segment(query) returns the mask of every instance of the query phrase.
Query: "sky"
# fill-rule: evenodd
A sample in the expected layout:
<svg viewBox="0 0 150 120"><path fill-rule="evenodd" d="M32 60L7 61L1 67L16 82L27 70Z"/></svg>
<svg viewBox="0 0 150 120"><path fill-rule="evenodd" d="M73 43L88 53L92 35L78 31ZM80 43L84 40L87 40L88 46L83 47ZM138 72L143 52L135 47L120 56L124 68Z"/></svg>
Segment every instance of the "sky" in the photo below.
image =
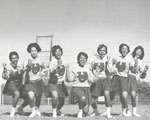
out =
<svg viewBox="0 0 150 120"><path fill-rule="evenodd" d="M36 36L44 35L54 35L53 40L53 44L57 44L61 45L64 51L64 60L70 63L75 63L77 54L81 51L87 52L90 58L92 58L99 44L106 44L108 47L108 53L113 56L119 55L118 48L121 43L126 43L130 46L131 52L137 45L142 45L145 50L144 64L148 64L150 67L150 12L150 1L148 0L84 0L0 0L0 63L8 60L8 52L16 50L19 54L22 61L29 55L26 50L29 43L36 41ZM43 50L48 49L50 39L39 39L39 42Z"/></svg>

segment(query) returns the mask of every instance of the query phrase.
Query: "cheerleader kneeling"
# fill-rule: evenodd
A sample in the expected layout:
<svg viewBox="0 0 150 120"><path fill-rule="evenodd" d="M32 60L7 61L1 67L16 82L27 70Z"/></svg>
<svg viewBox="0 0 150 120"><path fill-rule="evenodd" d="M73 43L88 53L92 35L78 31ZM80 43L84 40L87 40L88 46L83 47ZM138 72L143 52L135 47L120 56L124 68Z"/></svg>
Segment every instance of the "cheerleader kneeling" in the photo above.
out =
<svg viewBox="0 0 150 120"><path fill-rule="evenodd" d="M19 56L17 52L13 51L14 52L10 52L9 57L10 62L11 62L8 66L5 64L3 64L3 71L2 76L6 81L7 79L3 93L7 95L12 95L12 109L10 115L10 117L14 117L15 116L16 108L17 103L20 97L22 84L23 71L23 67L20 63L19 65L18 59L19 61Z"/></svg>
<svg viewBox="0 0 150 120"><path fill-rule="evenodd" d="M91 71L87 68L86 69L86 64L88 57L88 55L86 53L82 52L80 52L77 57L77 60L78 64L74 69L70 70L67 74L68 78L68 82L72 82L72 86L69 96L69 102L70 104L74 104L78 103L79 109L79 111L77 115L78 118L82 118L83 116L88 114L88 107L91 103L91 98L90 85L93 81L93 75Z"/></svg>

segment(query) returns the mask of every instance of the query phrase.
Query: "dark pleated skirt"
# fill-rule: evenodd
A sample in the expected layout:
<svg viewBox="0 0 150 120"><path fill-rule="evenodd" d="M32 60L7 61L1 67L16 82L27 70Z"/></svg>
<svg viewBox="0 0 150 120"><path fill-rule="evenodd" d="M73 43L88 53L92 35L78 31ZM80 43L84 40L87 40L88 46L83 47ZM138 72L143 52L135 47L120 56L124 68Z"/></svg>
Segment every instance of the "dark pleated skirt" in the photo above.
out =
<svg viewBox="0 0 150 120"><path fill-rule="evenodd" d="M88 87L72 87L69 95L69 103L71 104L75 104L79 102L80 102L81 98L84 96L86 99L85 103L86 101L86 104L90 105L91 103L91 95L90 88Z"/></svg>
<svg viewBox="0 0 150 120"><path fill-rule="evenodd" d="M46 93L45 93L47 97L52 97L52 92L55 91L58 93L58 97L62 98L66 98L64 97L68 96L68 92L66 87L64 83L60 84L48 83L47 87L46 88Z"/></svg>
<svg viewBox="0 0 150 120"><path fill-rule="evenodd" d="M92 83L92 85L90 87L91 93L93 97L103 96L104 95L104 91L108 90L109 91L113 90L111 88L111 84L110 80L106 79L100 79L98 80L94 83Z"/></svg>
<svg viewBox="0 0 150 120"><path fill-rule="evenodd" d="M34 92L35 96L38 96L44 93L45 92L45 88L44 84L42 80L38 80L40 81L31 82L31 81L25 84L24 86L23 93L22 92L23 96L27 95L27 93L31 91Z"/></svg>

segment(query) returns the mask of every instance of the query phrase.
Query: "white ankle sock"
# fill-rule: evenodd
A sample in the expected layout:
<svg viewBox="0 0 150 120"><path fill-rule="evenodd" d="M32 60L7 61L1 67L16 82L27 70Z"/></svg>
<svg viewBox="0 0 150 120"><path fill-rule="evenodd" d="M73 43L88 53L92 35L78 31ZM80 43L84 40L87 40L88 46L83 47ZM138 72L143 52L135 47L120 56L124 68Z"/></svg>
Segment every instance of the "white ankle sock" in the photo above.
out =
<svg viewBox="0 0 150 120"><path fill-rule="evenodd" d="M83 111L84 110L80 109L77 116L78 118L82 118L83 112Z"/></svg>
<svg viewBox="0 0 150 120"><path fill-rule="evenodd" d="M53 110L53 117L57 117L57 111L55 107Z"/></svg>

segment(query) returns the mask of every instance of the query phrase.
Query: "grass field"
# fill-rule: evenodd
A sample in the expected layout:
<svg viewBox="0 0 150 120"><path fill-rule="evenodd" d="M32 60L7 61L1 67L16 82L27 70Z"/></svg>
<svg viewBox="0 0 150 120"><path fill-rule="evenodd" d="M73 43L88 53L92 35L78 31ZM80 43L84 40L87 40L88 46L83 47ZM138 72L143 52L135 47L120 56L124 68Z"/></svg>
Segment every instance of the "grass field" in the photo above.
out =
<svg viewBox="0 0 150 120"><path fill-rule="evenodd" d="M29 118L28 116L30 113L30 109L28 105L25 109L24 109L26 113L24 116L16 114L17 115L13 118L10 118L9 115L9 113L11 109L11 105L4 105L0 106L0 120L11 120L9 119L16 120L30 120L28 119L35 120L56 120L54 119L61 120L76 120L79 118L76 118L76 114L78 111L78 106L76 105L66 105L62 108L62 112L66 115L63 117L52 118L52 111L51 106L45 105L41 105L40 110L42 114L42 116L37 116L33 118ZM112 109L112 115L115 116L111 119L116 120L146 120L150 120L150 105L139 105L138 108L138 113L140 113L142 115L141 118L133 117L135 116L129 117L123 117L119 116L119 115L121 111L121 106L119 105L114 105ZM106 119L108 118L99 116L93 117L88 116L81 119L86 120L108 120ZM98 105L98 109L100 113L104 112L105 110L105 106L102 104ZM90 107L89 115L92 111L92 110Z"/></svg>

